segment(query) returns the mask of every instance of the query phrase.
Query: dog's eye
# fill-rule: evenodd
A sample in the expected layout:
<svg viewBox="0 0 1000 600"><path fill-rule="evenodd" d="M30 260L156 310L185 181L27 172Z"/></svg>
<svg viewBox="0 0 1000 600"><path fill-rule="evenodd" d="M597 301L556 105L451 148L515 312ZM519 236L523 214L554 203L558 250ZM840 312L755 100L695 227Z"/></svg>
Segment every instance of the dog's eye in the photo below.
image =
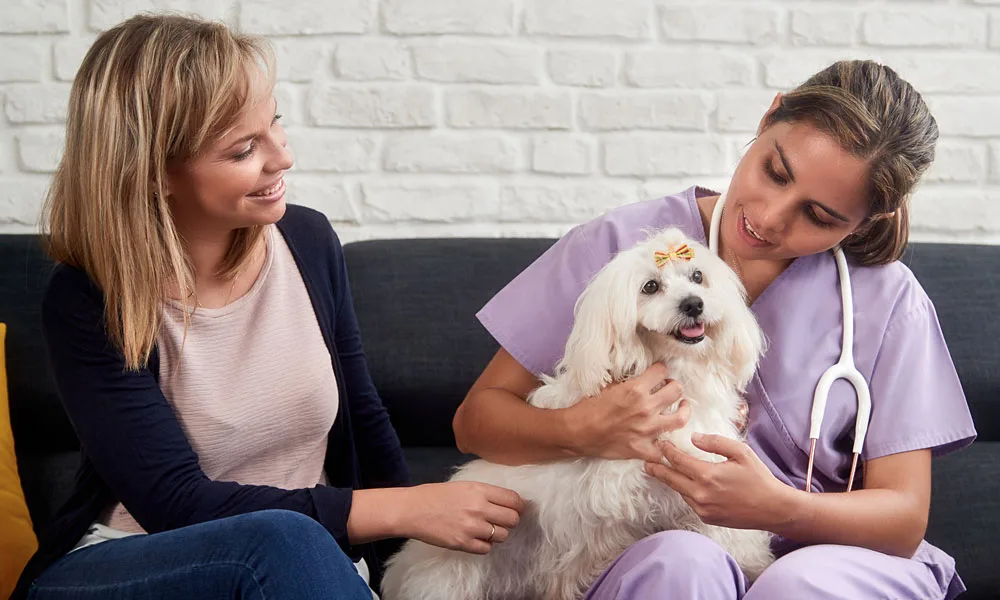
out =
<svg viewBox="0 0 1000 600"><path fill-rule="evenodd" d="M691 281L697 284L701 284L703 281L703 276L701 270L695 270L690 277Z"/></svg>
<svg viewBox="0 0 1000 600"><path fill-rule="evenodd" d="M654 294L658 291L660 287L658 282L654 280L648 280L644 285L642 289L642 293L648 295Z"/></svg>

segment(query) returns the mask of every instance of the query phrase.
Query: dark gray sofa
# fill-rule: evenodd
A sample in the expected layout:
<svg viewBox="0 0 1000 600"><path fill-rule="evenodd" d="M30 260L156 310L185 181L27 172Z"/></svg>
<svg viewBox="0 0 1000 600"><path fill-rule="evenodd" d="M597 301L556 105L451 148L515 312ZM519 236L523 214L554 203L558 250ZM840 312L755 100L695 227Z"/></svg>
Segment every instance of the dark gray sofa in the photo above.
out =
<svg viewBox="0 0 1000 600"><path fill-rule="evenodd" d="M351 284L372 375L398 432L417 482L442 481L453 466L469 458L456 451L450 421L457 405L498 346L473 317L476 310L554 241L547 239L433 239L359 242L345 246ZM1000 247L912 244L905 259L933 299L976 422L980 439L969 449L934 461L934 486L928 539L954 555L969 590L964 599L1000 598L1000 446L1000 319L994 313L1000 299ZM0 235L0 321L8 323L7 355L13 427L22 482L36 528L44 527L70 488L78 459L77 441L56 397L45 357L38 313L41 293L51 266L32 236Z"/></svg>

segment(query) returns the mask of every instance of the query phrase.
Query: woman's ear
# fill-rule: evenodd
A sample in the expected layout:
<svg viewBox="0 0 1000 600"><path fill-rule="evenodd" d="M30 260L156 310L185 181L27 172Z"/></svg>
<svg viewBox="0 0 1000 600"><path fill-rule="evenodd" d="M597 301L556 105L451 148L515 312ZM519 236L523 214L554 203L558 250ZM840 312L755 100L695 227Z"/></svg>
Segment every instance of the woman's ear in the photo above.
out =
<svg viewBox="0 0 1000 600"><path fill-rule="evenodd" d="M777 92L770 106L761 119L757 131L757 136L759 136L766 128L769 123L771 118L775 112L781 105L781 101L783 97L783 93Z"/></svg>
<svg viewBox="0 0 1000 600"><path fill-rule="evenodd" d="M864 220L852 231L848 235L848 239L855 239L867 235L873 227L876 221L869 218Z"/></svg>
<svg viewBox="0 0 1000 600"><path fill-rule="evenodd" d="M187 163L178 159L168 159L165 165L160 183L164 197L171 197L176 191L184 189L191 175L190 163Z"/></svg>
<svg viewBox="0 0 1000 600"><path fill-rule="evenodd" d="M163 198L168 198L171 194L171 187L168 180L164 179L160 184L158 189L155 182L153 186L154 191L153 193L154 197L158 197L162 195Z"/></svg>

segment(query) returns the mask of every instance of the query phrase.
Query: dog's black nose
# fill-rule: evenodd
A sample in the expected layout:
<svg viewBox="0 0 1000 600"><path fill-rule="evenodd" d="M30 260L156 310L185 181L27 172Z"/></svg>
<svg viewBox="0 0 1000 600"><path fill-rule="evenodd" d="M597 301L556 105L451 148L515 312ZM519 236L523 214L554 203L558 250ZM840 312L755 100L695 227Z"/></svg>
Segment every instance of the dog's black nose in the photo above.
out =
<svg viewBox="0 0 1000 600"><path fill-rule="evenodd" d="M687 316L693 318L700 316L703 312L704 304L703 300L699 297L695 296L688 296L680 302L680 311Z"/></svg>

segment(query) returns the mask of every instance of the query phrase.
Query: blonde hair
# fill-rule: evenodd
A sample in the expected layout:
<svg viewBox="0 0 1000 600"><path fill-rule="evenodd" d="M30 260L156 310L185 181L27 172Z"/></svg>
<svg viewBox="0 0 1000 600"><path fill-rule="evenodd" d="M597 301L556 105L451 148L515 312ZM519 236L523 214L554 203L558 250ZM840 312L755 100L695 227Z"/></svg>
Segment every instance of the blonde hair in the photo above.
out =
<svg viewBox="0 0 1000 600"><path fill-rule="evenodd" d="M65 150L46 198L42 220L48 253L55 261L83 269L104 293L106 327L111 340L123 355L127 369L136 370L146 365L161 324L161 310L170 285L176 285L186 305L194 287L194 275L163 190L167 165L191 161L231 129L247 106L259 100L260 86L254 73L264 73L268 95L274 83L274 53L264 40L231 32L225 25L177 15L138 15L102 33L88 51L74 79L68 107ZM239 229L217 275L231 278L239 269L263 235L262 227Z"/></svg>
<svg viewBox="0 0 1000 600"><path fill-rule="evenodd" d="M864 265L879 265L898 260L906 248L909 232L909 196L920 178L934 160L938 129L936 122L925 102L912 86L889 67L870 61L837 61L782 97L779 107L769 117L764 126L780 122L808 122L836 138L844 149L869 163L869 216L860 228L840 244L845 253Z"/></svg>

